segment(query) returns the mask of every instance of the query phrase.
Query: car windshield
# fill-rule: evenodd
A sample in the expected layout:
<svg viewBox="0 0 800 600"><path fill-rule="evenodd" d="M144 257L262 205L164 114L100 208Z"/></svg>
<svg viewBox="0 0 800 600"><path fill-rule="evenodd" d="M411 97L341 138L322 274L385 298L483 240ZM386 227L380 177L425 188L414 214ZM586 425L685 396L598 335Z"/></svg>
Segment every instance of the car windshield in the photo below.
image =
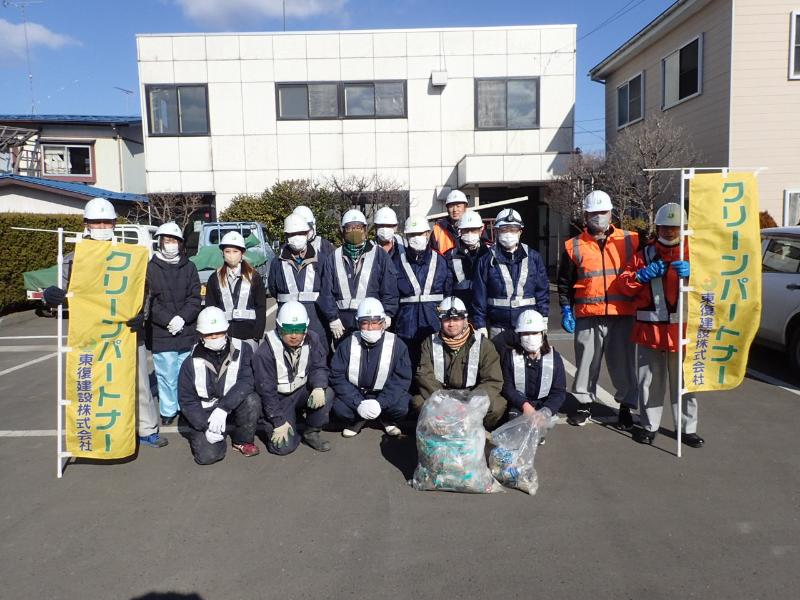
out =
<svg viewBox="0 0 800 600"><path fill-rule="evenodd" d="M209 233L209 237L208 239L209 245L219 244L220 240L227 233L234 231L241 233L244 239L247 239L251 234L253 230L250 226L242 226L240 227L225 227L213 228Z"/></svg>
<svg viewBox="0 0 800 600"><path fill-rule="evenodd" d="M763 271L768 272L793 273L800 273L800 240L780 239L769 239L763 260Z"/></svg>

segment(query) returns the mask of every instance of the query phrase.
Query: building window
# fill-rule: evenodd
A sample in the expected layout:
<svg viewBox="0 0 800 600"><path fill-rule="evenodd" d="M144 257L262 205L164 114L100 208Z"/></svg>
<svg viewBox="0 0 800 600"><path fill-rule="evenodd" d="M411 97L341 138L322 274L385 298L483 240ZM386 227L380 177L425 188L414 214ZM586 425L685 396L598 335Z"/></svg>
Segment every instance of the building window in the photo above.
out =
<svg viewBox="0 0 800 600"><path fill-rule="evenodd" d="M508 129L538 129L539 121L538 109L539 103L539 78L507 78L497 79L475 79L475 120L477 129L501 130Z"/></svg>
<svg viewBox="0 0 800 600"><path fill-rule="evenodd" d="M662 60L663 86L662 108L666 109L694 96L699 95L702 91L702 36L694 39Z"/></svg>
<svg viewBox="0 0 800 600"><path fill-rule="evenodd" d="M643 92L643 73L639 73L617 88L617 109L618 114L617 127L621 128L632 123L635 123L643 118L644 95Z"/></svg>
<svg viewBox="0 0 800 600"><path fill-rule="evenodd" d="M793 190L786 190L784 193L784 211L783 226L791 226L800 225L800 189L795 189Z"/></svg>
<svg viewBox="0 0 800 600"><path fill-rule="evenodd" d="M150 85L146 86L149 132L153 136L181 136L204 135L209 135L208 116L207 87L203 85Z"/></svg>
<svg viewBox="0 0 800 600"><path fill-rule="evenodd" d="M789 79L800 79L800 11L795 11L791 13L790 40L789 75Z"/></svg>
<svg viewBox="0 0 800 600"><path fill-rule="evenodd" d="M93 169L91 145L42 144L43 162L43 176L93 178Z"/></svg>
<svg viewBox="0 0 800 600"><path fill-rule="evenodd" d="M278 120L374 118L406 118L406 81L366 81L359 82L276 83L276 101Z"/></svg>

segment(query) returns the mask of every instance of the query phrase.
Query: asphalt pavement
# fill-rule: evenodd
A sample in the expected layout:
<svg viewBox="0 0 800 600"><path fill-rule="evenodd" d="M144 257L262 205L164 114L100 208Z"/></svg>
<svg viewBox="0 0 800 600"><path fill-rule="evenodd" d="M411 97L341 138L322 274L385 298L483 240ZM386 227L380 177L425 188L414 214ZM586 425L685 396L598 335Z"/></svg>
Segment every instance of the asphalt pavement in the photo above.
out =
<svg viewBox="0 0 800 600"><path fill-rule="evenodd" d="M56 479L55 321L26 313L2 318L0 328L0 598L205 598L533 598L629 598L653 600L679 598L797 598L800 588L800 437L796 433L800 391L783 355L754 346L750 364L764 381L749 376L736 391L700 394L700 433L707 441L702 450L684 447L682 459L675 456L675 441L664 431L652 448L635 444L628 434L597 422L582 428L559 424L536 455L540 489L533 498L515 490L489 496L415 491L407 485L416 461L414 436L392 441L373 428L348 441L331 431L322 434L334 444L331 453L319 454L304 445L287 458L268 455L260 438L261 455L249 459L229 450L223 462L203 468L194 464L186 440L177 432L165 434L171 443L163 449L141 448L135 459L119 464L78 462L68 466L62 480ZM551 321L551 340L567 361L573 361L572 340ZM613 408L597 406L598 422L613 419ZM672 430L671 415L661 425ZM600 384L611 390L605 374Z"/></svg>

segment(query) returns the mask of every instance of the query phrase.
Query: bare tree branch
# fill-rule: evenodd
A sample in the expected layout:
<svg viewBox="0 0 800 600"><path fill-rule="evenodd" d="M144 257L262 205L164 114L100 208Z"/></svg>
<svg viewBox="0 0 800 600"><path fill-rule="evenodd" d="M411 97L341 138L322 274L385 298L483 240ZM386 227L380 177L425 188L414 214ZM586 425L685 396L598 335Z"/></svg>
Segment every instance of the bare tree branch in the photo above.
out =
<svg viewBox="0 0 800 600"><path fill-rule="evenodd" d="M135 217L137 221L145 221L158 224L174 221L183 229L188 225L194 213L203 206L202 195L195 193L185 193L183 194L148 194L148 203L136 202Z"/></svg>

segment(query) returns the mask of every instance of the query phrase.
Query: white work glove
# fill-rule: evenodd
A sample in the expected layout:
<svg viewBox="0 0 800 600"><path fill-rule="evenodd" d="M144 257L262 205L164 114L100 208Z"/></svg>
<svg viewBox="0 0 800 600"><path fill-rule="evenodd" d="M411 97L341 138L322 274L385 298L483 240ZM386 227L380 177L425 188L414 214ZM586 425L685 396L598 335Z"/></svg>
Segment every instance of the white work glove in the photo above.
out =
<svg viewBox="0 0 800 600"><path fill-rule="evenodd" d="M176 315L170 321L167 325L167 329L173 336L178 334L183 328L185 324L185 320L180 316Z"/></svg>
<svg viewBox="0 0 800 600"><path fill-rule="evenodd" d="M206 438L209 443L213 444L221 442L224 440L224 435L216 433L208 429L205 433Z"/></svg>
<svg viewBox="0 0 800 600"><path fill-rule="evenodd" d="M216 434L220 434L224 433L226 426L226 421L228 415L226 411L220 408L215 408L209 417L208 422L208 430L209 430Z"/></svg>
<svg viewBox="0 0 800 600"><path fill-rule="evenodd" d="M288 445L289 438L294 434L293 430L288 421L282 425L274 429L271 438L272 444L277 448L281 448Z"/></svg>
<svg viewBox="0 0 800 600"><path fill-rule="evenodd" d="M392 322L392 318L389 316L387 314L384 318L384 329L388 330L391 326Z"/></svg>
<svg viewBox="0 0 800 600"><path fill-rule="evenodd" d="M329 326L331 331L333 335L336 340L340 339L345 333L345 328L341 320L337 318L336 320L331 322Z"/></svg>
<svg viewBox="0 0 800 600"><path fill-rule="evenodd" d="M363 400L358 406L357 409L358 414L364 419L369 420L373 420L379 417L381 413L381 407L377 400L372 399Z"/></svg>
<svg viewBox="0 0 800 600"><path fill-rule="evenodd" d="M325 391L321 388L314 388L311 393L307 401L307 406L312 409L318 409L324 406L325 402Z"/></svg>
<svg viewBox="0 0 800 600"><path fill-rule="evenodd" d="M488 332L486 327L483 327L475 329L475 334L477 335L481 335L488 338Z"/></svg>

